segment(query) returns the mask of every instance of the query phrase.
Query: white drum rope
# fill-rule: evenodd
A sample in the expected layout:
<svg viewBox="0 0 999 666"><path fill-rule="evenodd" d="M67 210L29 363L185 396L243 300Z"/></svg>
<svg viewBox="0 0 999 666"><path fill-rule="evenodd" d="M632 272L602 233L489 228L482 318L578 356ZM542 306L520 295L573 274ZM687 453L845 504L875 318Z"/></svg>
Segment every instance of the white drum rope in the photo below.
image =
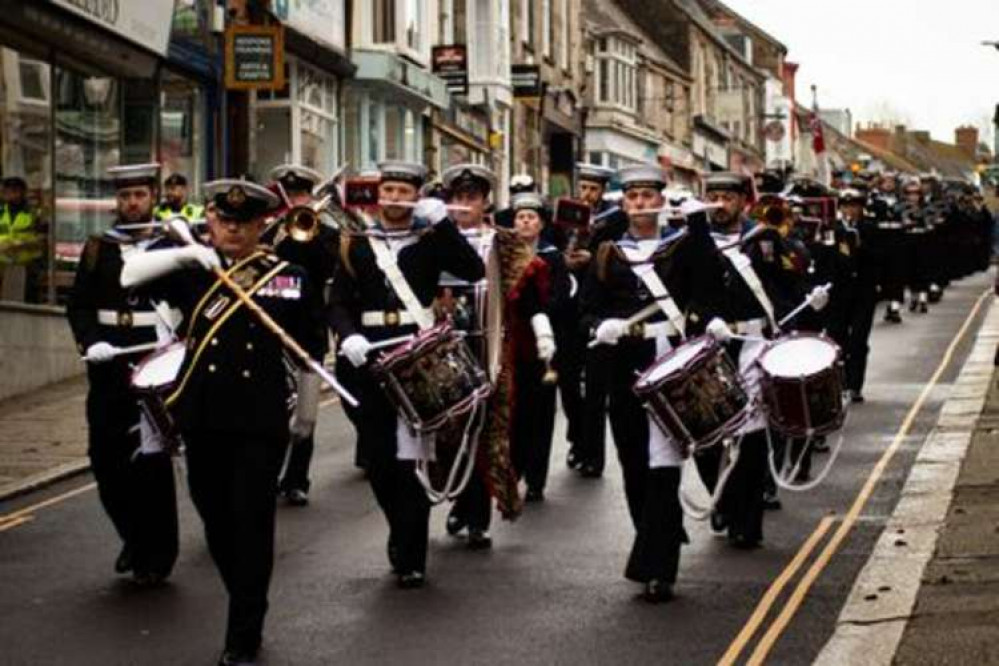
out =
<svg viewBox="0 0 999 666"><path fill-rule="evenodd" d="M819 474L812 480L801 484L797 484L792 482L799 472L802 463L813 441L812 437L806 438L802 450L790 471L783 474L776 469L773 443L769 426L767 430L768 462L775 484L780 488L792 492L804 492L814 489L823 482L831 470L841 450L845 437L844 431L849 420L850 413L848 410L835 445L831 450L829 459ZM787 469L791 460L791 442L787 441L785 453L784 469Z"/></svg>
<svg viewBox="0 0 999 666"><path fill-rule="evenodd" d="M463 432L462 441L449 471L447 480L442 490L435 489L430 481L426 460L417 460L415 472L431 503L436 505L448 500L454 500L463 492L469 481L474 468L481 432L485 418L480 418L485 412L486 400L480 400L470 412ZM463 458L466 459L460 481L457 477Z"/></svg>
<svg viewBox="0 0 999 666"><path fill-rule="evenodd" d="M707 506L698 505L681 487L679 494L679 500L685 515L694 520L701 521L708 519L715 510L721 498L729 478L738 462L742 441L744 435L740 435L736 440L725 439L719 444L725 448L721 460L723 467L719 474L714 492L710 494L710 499ZM729 462L727 466L723 465L727 456ZM694 453L690 458L693 460Z"/></svg>

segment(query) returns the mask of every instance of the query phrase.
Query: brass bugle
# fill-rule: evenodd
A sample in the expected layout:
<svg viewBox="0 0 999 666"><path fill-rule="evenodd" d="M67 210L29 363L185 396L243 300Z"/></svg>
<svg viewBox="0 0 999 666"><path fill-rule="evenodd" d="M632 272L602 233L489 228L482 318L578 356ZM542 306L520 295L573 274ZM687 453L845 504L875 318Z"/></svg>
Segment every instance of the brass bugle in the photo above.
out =
<svg viewBox="0 0 999 666"><path fill-rule="evenodd" d="M327 194L317 201L309 204L296 206L289 209L282 218L282 225L285 232L293 241L305 243L314 239L318 233L321 223L320 213L330 205L331 195Z"/></svg>

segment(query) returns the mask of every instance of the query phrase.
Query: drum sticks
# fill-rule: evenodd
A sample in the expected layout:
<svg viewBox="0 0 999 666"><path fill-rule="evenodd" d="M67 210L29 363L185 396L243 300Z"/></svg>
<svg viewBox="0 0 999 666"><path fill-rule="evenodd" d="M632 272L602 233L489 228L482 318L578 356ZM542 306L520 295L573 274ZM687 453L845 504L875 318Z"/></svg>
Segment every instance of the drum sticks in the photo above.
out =
<svg viewBox="0 0 999 666"><path fill-rule="evenodd" d="M119 356L137 353L147 352L156 350L159 346L159 342L151 342L127 347L119 348L115 351L115 356ZM80 357L80 361L90 361L89 357L85 355Z"/></svg>

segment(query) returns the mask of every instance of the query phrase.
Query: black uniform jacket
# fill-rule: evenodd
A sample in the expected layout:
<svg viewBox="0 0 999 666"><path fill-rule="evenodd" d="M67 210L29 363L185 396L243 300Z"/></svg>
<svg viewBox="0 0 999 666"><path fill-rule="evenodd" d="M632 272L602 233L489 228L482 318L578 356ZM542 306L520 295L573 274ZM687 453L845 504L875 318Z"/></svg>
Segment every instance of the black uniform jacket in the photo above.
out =
<svg viewBox="0 0 999 666"><path fill-rule="evenodd" d="M368 238L363 236L344 236L341 241L340 259L333 281L328 314L330 325L342 340L358 332L373 342L414 332L416 324L364 326L361 321L363 312L379 312L400 315L406 310L377 262ZM433 226L414 226L413 233L396 252L397 265L421 305L429 308L437 294L441 273L445 271L462 280L474 283L485 276L484 263L449 218ZM375 237L372 242L385 242Z"/></svg>
<svg viewBox="0 0 999 666"><path fill-rule="evenodd" d="M257 318L214 274L199 268L190 268L171 273L147 286L149 293L180 308L185 315L184 338L188 350L176 386L166 400L183 430L206 430L280 437L286 435L289 421L289 380L285 349L278 336L263 326ZM263 249L249 257L226 266L226 270L237 283L252 295L255 302L314 358L319 359L326 342L321 298L302 268L283 261Z"/></svg>

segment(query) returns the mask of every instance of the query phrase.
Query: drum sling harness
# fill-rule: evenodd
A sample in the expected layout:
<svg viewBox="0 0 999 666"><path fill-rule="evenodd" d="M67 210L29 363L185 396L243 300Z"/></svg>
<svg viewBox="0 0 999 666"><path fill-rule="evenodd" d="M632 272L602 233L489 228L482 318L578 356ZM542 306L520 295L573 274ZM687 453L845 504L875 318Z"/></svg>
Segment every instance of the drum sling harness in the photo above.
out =
<svg viewBox="0 0 999 666"><path fill-rule="evenodd" d="M769 323L775 332L779 329L775 318L773 306L759 278L752 267L751 261L741 252L739 247L723 250L723 253L742 278L745 283L750 289L765 312Z"/></svg>
<svg viewBox="0 0 999 666"><path fill-rule="evenodd" d="M649 257L644 257L642 252L636 248L618 246L630 263L632 271L646 287L654 298L656 303L665 315L676 331L681 337L685 337L685 325L684 318L676 303L655 271L654 264Z"/></svg>
<svg viewBox="0 0 999 666"><path fill-rule="evenodd" d="M395 254L389 246L387 240L375 238L374 236L367 236L368 241L375 256L377 266L383 272L396 295L421 331L431 328L434 324L434 316L430 310L422 307L419 301L399 267Z"/></svg>

